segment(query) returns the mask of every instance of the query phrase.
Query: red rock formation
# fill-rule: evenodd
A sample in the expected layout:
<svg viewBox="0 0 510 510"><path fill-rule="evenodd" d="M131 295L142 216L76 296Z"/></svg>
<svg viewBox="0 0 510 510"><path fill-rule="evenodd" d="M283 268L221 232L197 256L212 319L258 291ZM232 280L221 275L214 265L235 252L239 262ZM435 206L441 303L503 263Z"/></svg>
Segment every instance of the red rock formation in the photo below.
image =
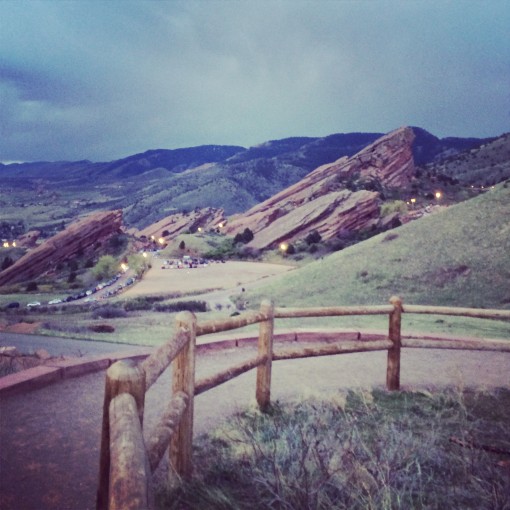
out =
<svg viewBox="0 0 510 510"><path fill-rule="evenodd" d="M26 233L21 236L17 239L16 244L18 247L29 248L33 248L35 247L40 236L41 232L37 230L33 230Z"/></svg>
<svg viewBox="0 0 510 510"><path fill-rule="evenodd" d="M300 181L254 207L245 213L232 217L224 231L232 236L248 227L256 236L248 245L257 248L273 247L281 241L292 241L299 238L304 238L309 231L317 230L325 240L333 238L343 231L357 231L376 225L379 218L378 193L364 190L352 192L344 188L348 180L365 181L375 180L382 186L388 188L398 188L408 186L414 174L414 163L411 144L415 136L411 128L401 128L380 138L351 158L344 157L332 163L320 166Z"/></svg>
<svg viewBox="0 0 510 510"><path fill-rule="evenodd" d="M37 278L54 268L60 263L66 261L81 252L86 252L101 244L114 234L120 230L122 223L122 210L94 213L79 221L72 224L67 228L44 242L34 249L28 252L11 266L0 273L0 286L13 283L26 281Z"/></svg>
<svg viewBox="0 0 510 510"><path fill-rule="evenodd" d="M196 209L188 213L178 213L168 216L157 222L148 226L142 230L133 230L132 233L137 237L145 236L149 239L153 236L157 239L162 237L168 240L174 238L178 235L190 231L195 232L200 228L206 231L218 228L220 224L226 223L223 210L212 208L206 208L202 209Z"/></svg>

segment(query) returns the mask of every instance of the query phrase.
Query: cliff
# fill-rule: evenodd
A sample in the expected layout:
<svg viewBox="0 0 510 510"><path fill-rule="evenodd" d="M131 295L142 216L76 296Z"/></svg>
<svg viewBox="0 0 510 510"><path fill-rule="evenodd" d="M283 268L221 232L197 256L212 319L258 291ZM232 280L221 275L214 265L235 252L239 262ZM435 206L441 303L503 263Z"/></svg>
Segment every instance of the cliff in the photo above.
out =
<svg viewBox="0 0 510 510"><path fill-rule="evenodd" d="M346 231L358 231L379 224L379 189L406 188L415 174L412 146L414 135L412 128L403 127L380 138L350 158L344 157L332 163L318 167L300 181L254 207L245 213L232 217L225 228L226 233L234 235L248 227L256 236L248 245L255 248L275 247L281 241L292 241L306 236L310 232L316 229L324 240L331 239Z"/></svg>
<svg viewBox="0 0 510 510"><path fill-rule="evenodd" d="M79 221L72 224L67 228L28 252L11 266L0 273L0 286L20 282L28 281L39 277L53 269L60 263L67 261L80 253L85 253L95 249L120 230L122 223L122 210L94 213Z"/></svg>

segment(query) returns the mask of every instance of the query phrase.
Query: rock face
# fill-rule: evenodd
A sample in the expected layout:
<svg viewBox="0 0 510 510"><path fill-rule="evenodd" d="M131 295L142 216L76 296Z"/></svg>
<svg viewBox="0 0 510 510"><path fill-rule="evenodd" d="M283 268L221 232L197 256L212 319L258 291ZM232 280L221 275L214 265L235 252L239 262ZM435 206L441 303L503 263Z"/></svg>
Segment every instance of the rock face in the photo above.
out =
<svg viewBox="0 0 510 510"><path fill-rule="evenodd" d="M122 223L122 210L94 213L79 221L72 224L66 229L47 240L37 247L28 252L11 266L0 273L0 286L8 284L27 281L38 277L46 273L58 265L81 252L88 252L105 241L120 230Z"/></svg>
<svg viewBox="0 0 510 510"><path fill-rule="evenodd" d="M256 236L248 245L255 248L275 247L280 241L292 241L306 236L310 232L316 229L324 240L332 239L343 232L354 232L377 225L379 220L379 194L376 189L407 188L415 172L412 150L414 134L411 128L401 128L380 138L351 158L344 157L332 163L320 166L300 181L254 207L245 213L232 217L225 229L226 233L233 235L248 227Z"/></svg>
<svg viewBox="0 0 510 510"><path fill-rule="evenodd" d="M25 248L34 248L36 245L41 233L37 230L32 230L21 236L17 240L17 246Z"/></svg>
<svg viewBox="0 0 510 510"><path fill-rule="evenodd" d="M145 237L149 239L153 236L157 239L161 238L172 239L178 235L188 231L195 232L200 228L206 231L219 228L226 223L223 209L209 208L198 209L198 208L188 213L178 213L168 216L157 222L139 231L131 232L138 237Z"/></svg>

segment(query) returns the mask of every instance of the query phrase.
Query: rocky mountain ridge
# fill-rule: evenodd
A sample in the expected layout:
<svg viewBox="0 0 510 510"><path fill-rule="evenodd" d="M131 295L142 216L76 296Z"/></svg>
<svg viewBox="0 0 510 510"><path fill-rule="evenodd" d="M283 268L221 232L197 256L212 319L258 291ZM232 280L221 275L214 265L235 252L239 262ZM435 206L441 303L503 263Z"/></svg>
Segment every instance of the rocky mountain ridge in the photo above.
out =
<svg viewBox="0 0 510 510"><path fill-rule="evenodd" d="M343 157L332 163L320 166L300 181L254 207L245 213L235 216L228 221L225 231L232 235L249 227L255 237L248 245L257 248L275 247L281 241L292 241L304 237L313 230L317 231L325 241L331 239L345 231L353 232L379 225L379 192L364 189L357 191L346 189L345 184L352 181L376 182L381 188L404 188L409 187L415 171L412 149L414 134L412 128L401 128L380 138L358 153L350 158Z"/></svg>
<svg viewBox="0 0 510 510"><path fill-rule="evenodd" d="M79 221L72 224L68 228L52 237L28 252L12 265L0 273L0 286L36 279L53 270L60 264L72 259L76 255L95 251L114 234L120 231L122 224L122 211L117 210L94 213Z"/></svg>
<svg viewBox="0 0 510 510"><path fill-rule="evenodd" d="M0 165L0 203L3 219L10 221L24 221L26 230L40 230L43 238L52 235L60 226L63 220L67 224L85 213L108 209L122 209L127 227L144 228L173 212L182 212L211 207L224 209L226 216L244 212L300 180L319 166L333 162L344 156L352 156L382 136L382 133L347 133L319 137L298 137L269 141L250 148L231 146L207 146L168 150L162 149L152 150L110 162L96 163L85 160L73 162L43 162ZM438 138L419 128L412 128L416 135L413 147L414 160L422 165L479 145L488 141L480 139Z"/></svg>

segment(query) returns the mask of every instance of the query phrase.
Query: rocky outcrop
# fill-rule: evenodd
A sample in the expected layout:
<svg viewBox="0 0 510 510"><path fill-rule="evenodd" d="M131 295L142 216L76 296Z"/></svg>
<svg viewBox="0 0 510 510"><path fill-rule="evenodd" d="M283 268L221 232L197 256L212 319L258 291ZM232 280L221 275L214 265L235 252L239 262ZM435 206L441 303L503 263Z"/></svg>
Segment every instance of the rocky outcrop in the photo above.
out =
<svg viewBox="0 0 510 510"><path fill-rule="evenodd" d="M28 252L11 266L0 273L0 286L8 284L27 281L38 278L54 268L59 264L81 253L85 253L98 247L114 234L120 231L122 223L122 210L94 213L79 221L72 224L67 228Z"/></svg>
<svg viewBox="0 0 510 510"><path fill-rule="evenodd" d="M320 166L300 181L254 207L245 213L231 218L225 229L226 234L234 235L248 227L256 236L248 245L255 248L275 247L281 241L291 241L304 237L313 230L317 230L323 239L328 240L346 232L354 232L377 225L379 218L379 193L362 188L382 189L403 188L408 186L415 172L412 150L414 135L411 128L401 128L380 138L352 157L344 157L332 163Z"/></svg>
<svg viewBox="0 0 510 510"><path fill-rule="evenodd" d="M37 230L32 230L21 236L17 239L16 243L18 247L29 248L33 248L35 247L40 236L41 232Z"/></svg>
<svg viewBox="0 0 510 510"><path fill-rule="evenodd" d="M136 230L130 231L137 237L145 237L149 239L153 237L157 239L162 238L169 240L174 238L178 235L187 232L195 232L202 228L205 231L220 229L226 222L223 209L210 208L196 209L188 213L176 213L166 217L159 221L141 230Z"/></svg>

